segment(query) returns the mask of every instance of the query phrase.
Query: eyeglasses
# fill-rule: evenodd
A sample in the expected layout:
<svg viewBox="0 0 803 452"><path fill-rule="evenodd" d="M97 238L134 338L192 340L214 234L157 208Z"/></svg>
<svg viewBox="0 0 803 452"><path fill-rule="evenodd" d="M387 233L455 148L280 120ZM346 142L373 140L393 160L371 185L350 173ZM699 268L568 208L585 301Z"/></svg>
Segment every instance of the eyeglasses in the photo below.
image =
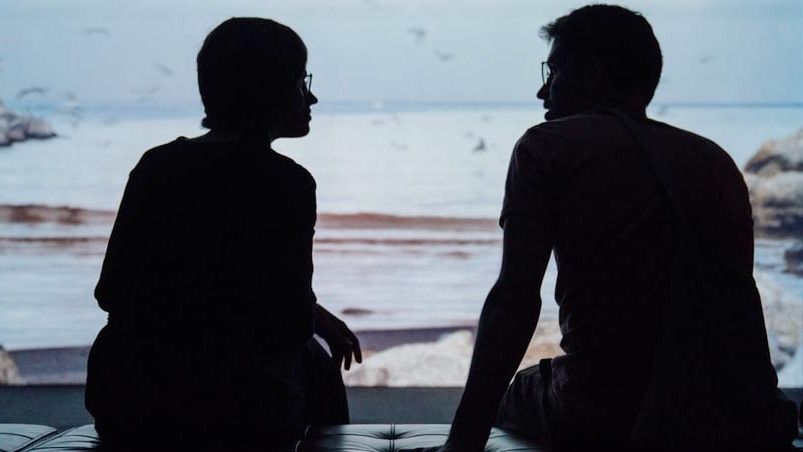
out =
<svg viewBox="0 0 803 452"><path fill-rule="evenodd" d="M311 88L313 75L311 73L307 73L303 78L303 82L307 92L311 92Z"/></svg>
<svg viewBox="0 0 803 452"><path fill-rule="evenodd" d="M541 69L542 81L545 86L547 82L548 81L549 81L552 75L552 68L549 61L544 61L542 62L541 63Z"/></svg>

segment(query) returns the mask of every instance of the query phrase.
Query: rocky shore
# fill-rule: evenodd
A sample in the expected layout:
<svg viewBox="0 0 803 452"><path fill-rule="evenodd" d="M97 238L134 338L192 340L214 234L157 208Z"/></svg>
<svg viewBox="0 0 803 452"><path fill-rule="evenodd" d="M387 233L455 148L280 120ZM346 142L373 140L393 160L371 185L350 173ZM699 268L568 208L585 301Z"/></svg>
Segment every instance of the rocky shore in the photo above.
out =
<svg viewBox="0 0 803 452"><path fill-rule="evenodd" d="M744 169L745 179L749 190L754 214L756 237L784 238L797 240L793 246L785 250L783 256L787 272L803 278L803 128L787 138L767 141L748 162ZM774 299L778 302L768 306L766 300L764 308L774 365L786 364L793 358L803 356L800 351L801 341L800 337L803 326L802 306L798 294L793 302L784 302L782 297L772 297L762 292L762 299ZM770 282L764 281L763 285L767 287Z"/></svg>
<svg viewBox="0 0 803 452"><path fill-rule="evenodd" d="M51 125L45 119L37 117L18 114L7 110L0 102L0 147L9 146L13 143L23 141L30 139L45 139L55 137L56 134Z"/></svg>
<svg viewBox="0 0 803 452"><path fill-rule="evenodd" d="M803 277L803 240L797 242L794 246L786 250L784 254L784 257L786 264L787 271L797 275Z"/></svg>
<svg viewBox="0 0 803 452"><path fill-rule="evenodd" d="M464 385L467 377L474 343L475 328L467 328L443 335L436 342L420 343L404 343L366 356L363 363L343 373L344 382L349 386L428 387L460 387ZM554 320L542 319L538 325L519 368L525 368L536 364L543 358L553 357L562 354L559 344L561 338L558 322Z"/></svg>
<svg viewBox="0 0 803 452"><path fill-rule="evenodd" d="M803 235L803 128L788 137L766 142L748 162L743 170L750 194L755 223L755 232L758 237L802 239ZM787 252L785 256L788 270L799 274L803 273L803 241L799 241L795 247Z"/></svg>
<svg viewBox="0 0 803 452"><path fill-rule="evenodd" d="M20 376L18 368L15 362L6 350L0 345L0 385L24 384L25 382Z"/></svg>

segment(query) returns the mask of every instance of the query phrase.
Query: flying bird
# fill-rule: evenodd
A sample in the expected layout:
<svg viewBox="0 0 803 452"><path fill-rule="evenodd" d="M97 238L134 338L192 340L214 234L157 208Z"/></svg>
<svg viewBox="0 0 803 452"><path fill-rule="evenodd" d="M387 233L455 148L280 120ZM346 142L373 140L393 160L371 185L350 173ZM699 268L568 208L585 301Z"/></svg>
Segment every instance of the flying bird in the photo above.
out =
<svg viewBox="0 0 803 452"><path fill-rule="evenodd" d="M82 34L89 36L90 35L97 35L109 37L113 34L107 29L102 27L89 27L91 28L86 28L82 30Z"/></svg>
<svg viewBox="0 0 803 452"><path fill-rule="evenodd" d="M134 91L134 94L137 95L137 102L140 103L145 101L152 97L152 96L158 92L161 86L159 84L155 84L148 87L139 88Z"/></svg>
<svg viewBox="0 0 803 452"><path fill-rule="evenodd" d="M172 77L174 74L173 70L167 66L163 64L157 63L152 63L153 67L159 72L163 75Z"/></svg>
<svg viewBox="0 0 803 452"><path fill-rule="evenodd" d="M42 95L46 94L48 90L43 87L34 86L20 90L16 95L16 99L21 99L29 95L35 94Z"/></svg>
<svg viewBox="0 0 803 452"><path fill-rule="evenodd" d="M435 53L439 60L439 61L444 62L448 61L454 58L456 56L452 53L443 52L436 49Z"/></svg>
<svg viewBox="0 0 803 452"><path fill-rule="evenodd" d="M377 1L373 0L363 0L365 4L369 7L369 9L376 11L388 10L392 10L397 9L396 5L380 5Z"/></svg>
<svg viewBox="0 0 803 452"><path fill-rule="evenodd" d="M423 28L417 27L410 27L407 31L408 34L412 34L415 38L416 43L419 44L424 40L427 34L427 30Z"/></svg>

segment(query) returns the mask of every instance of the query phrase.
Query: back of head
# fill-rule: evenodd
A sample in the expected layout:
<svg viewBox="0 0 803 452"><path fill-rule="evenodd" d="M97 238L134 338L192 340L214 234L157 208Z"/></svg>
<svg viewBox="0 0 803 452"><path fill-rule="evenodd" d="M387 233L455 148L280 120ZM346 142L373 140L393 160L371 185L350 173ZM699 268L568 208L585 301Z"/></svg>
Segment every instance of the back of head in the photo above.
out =
<svg viewBox="0 0 803 452"><path fill-rule="evenodd" d="M623 97L636 94L643 98L645 105L652 99L660 77L662 66L662 58L661 49L650 25L644 17L638 13L622 7L613 5L594 4L579 8L541 28L541 36L550 41L560 41L562 46L579 59L589 60L595 58L600 61L612 84L613 89Z"/></svg>
<svg viewBox="0 0 803 452"><path fill-rule="evenodd" d="M213 130L244 131L263 129L278 114L284 97L304 74L307 56L307 51L300 37L290 28L272 20L260 18L231 18L218 25L206 38L197 56L197 68L199 89L206 113L202 125Z"/></svg>

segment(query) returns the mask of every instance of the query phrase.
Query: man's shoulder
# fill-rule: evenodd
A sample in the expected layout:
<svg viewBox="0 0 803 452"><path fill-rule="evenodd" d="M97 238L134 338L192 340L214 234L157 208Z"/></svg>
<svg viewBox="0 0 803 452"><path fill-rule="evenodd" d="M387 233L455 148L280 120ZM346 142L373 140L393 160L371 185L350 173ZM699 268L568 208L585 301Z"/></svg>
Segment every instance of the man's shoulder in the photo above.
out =
<svg viewBox="0 0 803 452"><path fill-rule="evenodd" d="M542 122L529 128L522 137L520 141L541 141L547 143L558 141L571 142L592 141L598 141L603 137L614 135L625 137L630 136L614 115L598 112L590 112ZM660 121L645 118L632 122L643 132L653 137L659 142L670 142L679 144L696 150L709 151L717 153L724 152L721 147L711 140L698 134Z"/></svg>
<svg viewBox="0 0 803 452"><path fill-rule="evenodd" d="M648 129L661 136L672 136L687 143L687 144L714 151L722 151L722 148L712 140L696 133L678 127L670 124L650 119L646 119L643 123L643 127Z"/></svg>
<svg viewBox="0 0 803 452"><path fill-rule="evenodd" d="M576 145L586 142L596 142L606 136L621 129L616 119L612 115L597 113L584 113L545 121L529 128L521 138L519 142L539 142L544 146Z"/></svg>
<svg viewBox="0 0 803 452"><path fill-rule="evenodd" d="M595 146L602 142L611 143L609 135L619 133L622 137L626 136L614 117L604 114L580 114L549 120L535 125L526 130L516 144L520 151L542 155L568 154Z"/></svg>

